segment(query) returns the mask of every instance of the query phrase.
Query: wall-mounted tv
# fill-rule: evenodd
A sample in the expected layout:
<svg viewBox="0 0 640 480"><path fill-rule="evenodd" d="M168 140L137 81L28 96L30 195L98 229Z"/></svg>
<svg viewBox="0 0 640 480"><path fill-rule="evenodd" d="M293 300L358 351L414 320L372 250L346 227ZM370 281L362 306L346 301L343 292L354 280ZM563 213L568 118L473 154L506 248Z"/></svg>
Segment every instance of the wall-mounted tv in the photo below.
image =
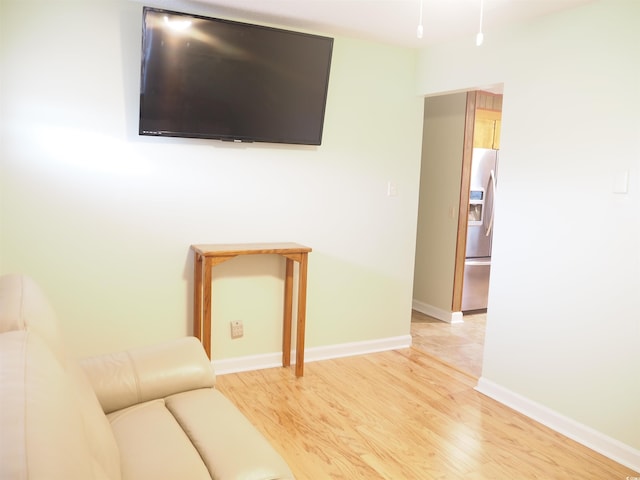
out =
<svg viewBox="0 0 640 480"><path fill-rule="evenodd" d="M332 38L221 19L144 7L143 16L139 135L218 139L239 142L263 142L314 145L321 145L333 43Z"/></svg>

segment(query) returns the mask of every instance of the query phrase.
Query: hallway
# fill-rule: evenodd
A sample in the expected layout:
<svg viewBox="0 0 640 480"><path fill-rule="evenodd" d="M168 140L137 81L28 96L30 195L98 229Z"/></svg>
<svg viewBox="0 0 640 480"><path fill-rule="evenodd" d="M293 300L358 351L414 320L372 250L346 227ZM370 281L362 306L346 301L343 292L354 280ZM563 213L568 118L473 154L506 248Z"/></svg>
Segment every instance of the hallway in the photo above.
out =
<svg viewBox="0 0 640 480"><path fill-rule="evenodd" d="M456 368L477 377L481 377L485 329L486 323L486 313L479 313L464 316L464 323L450 324L413 310L411 328L412 346L438 358Z"/></svg>

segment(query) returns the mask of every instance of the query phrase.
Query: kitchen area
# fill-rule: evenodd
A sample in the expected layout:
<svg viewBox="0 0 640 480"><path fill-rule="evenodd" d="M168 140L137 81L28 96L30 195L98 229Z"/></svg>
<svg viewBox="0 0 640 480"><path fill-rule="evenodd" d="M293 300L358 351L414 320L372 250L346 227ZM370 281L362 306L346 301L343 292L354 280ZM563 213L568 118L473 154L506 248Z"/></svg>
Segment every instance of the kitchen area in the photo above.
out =
<svg viewBox="0 0 640 480"><path fill-rule="evenodd" d="M414 274L413 309L448 323L462 323L464 312L486 311L493 250L493 232L497 221L494 214L499 192L499 166L503 95L499 84L490 90L477 90L425 98L423 129L423 140Z"/></svg>
<svg viewBox="0 0 640 480"><path fill-rule="evenodd" d="M493 248L493 232L496 220L494 207L499 196L499 159L502 106L501 85L493 91L472 91L425 98L422 158L414 275L413 308L411 330L414 346L427 352L474 375L478 375L481 367Z"/></svg>
<svg viewBox="0 0 640 480"><path fill-rule="evenodd" d="M464 274L461 311L465 312L486 310L487 306L491 265L492 242L498 179L498 164L501 126L502 95L481 92L476 97L476 103L471 164L469 184L467 233L466 240Z"/></svg>

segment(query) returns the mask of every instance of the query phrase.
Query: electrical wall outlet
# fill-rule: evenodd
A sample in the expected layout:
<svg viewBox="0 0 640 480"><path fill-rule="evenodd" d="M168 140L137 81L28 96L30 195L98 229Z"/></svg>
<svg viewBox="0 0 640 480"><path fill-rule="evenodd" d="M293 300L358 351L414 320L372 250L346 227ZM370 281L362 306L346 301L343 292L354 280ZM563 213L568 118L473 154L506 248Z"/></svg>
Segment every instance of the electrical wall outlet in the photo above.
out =
<svg viewBox="0 0 640 480"><path fill-rule="evenodd" d="M232 321L230 322L231 332L231 338L234 339L243 337L243 323L240 321L235 320L237 321Z"/></svg>

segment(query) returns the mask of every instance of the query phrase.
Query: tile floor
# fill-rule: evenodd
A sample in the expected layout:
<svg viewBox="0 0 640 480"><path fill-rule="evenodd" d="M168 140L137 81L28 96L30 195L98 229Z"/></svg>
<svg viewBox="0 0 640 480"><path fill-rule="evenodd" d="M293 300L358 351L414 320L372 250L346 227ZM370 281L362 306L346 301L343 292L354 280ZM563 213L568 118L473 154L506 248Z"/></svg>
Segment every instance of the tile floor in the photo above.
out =
<svg viewBox="0 0 640 480"><path fill-rule="evenodd" d="M481 377L485 327L486 323L486 313L480 313L464 315L464 323L450 324L413 310L412 315L411 331L413 346L428 353L465 372L477 377Z"/></svg>

